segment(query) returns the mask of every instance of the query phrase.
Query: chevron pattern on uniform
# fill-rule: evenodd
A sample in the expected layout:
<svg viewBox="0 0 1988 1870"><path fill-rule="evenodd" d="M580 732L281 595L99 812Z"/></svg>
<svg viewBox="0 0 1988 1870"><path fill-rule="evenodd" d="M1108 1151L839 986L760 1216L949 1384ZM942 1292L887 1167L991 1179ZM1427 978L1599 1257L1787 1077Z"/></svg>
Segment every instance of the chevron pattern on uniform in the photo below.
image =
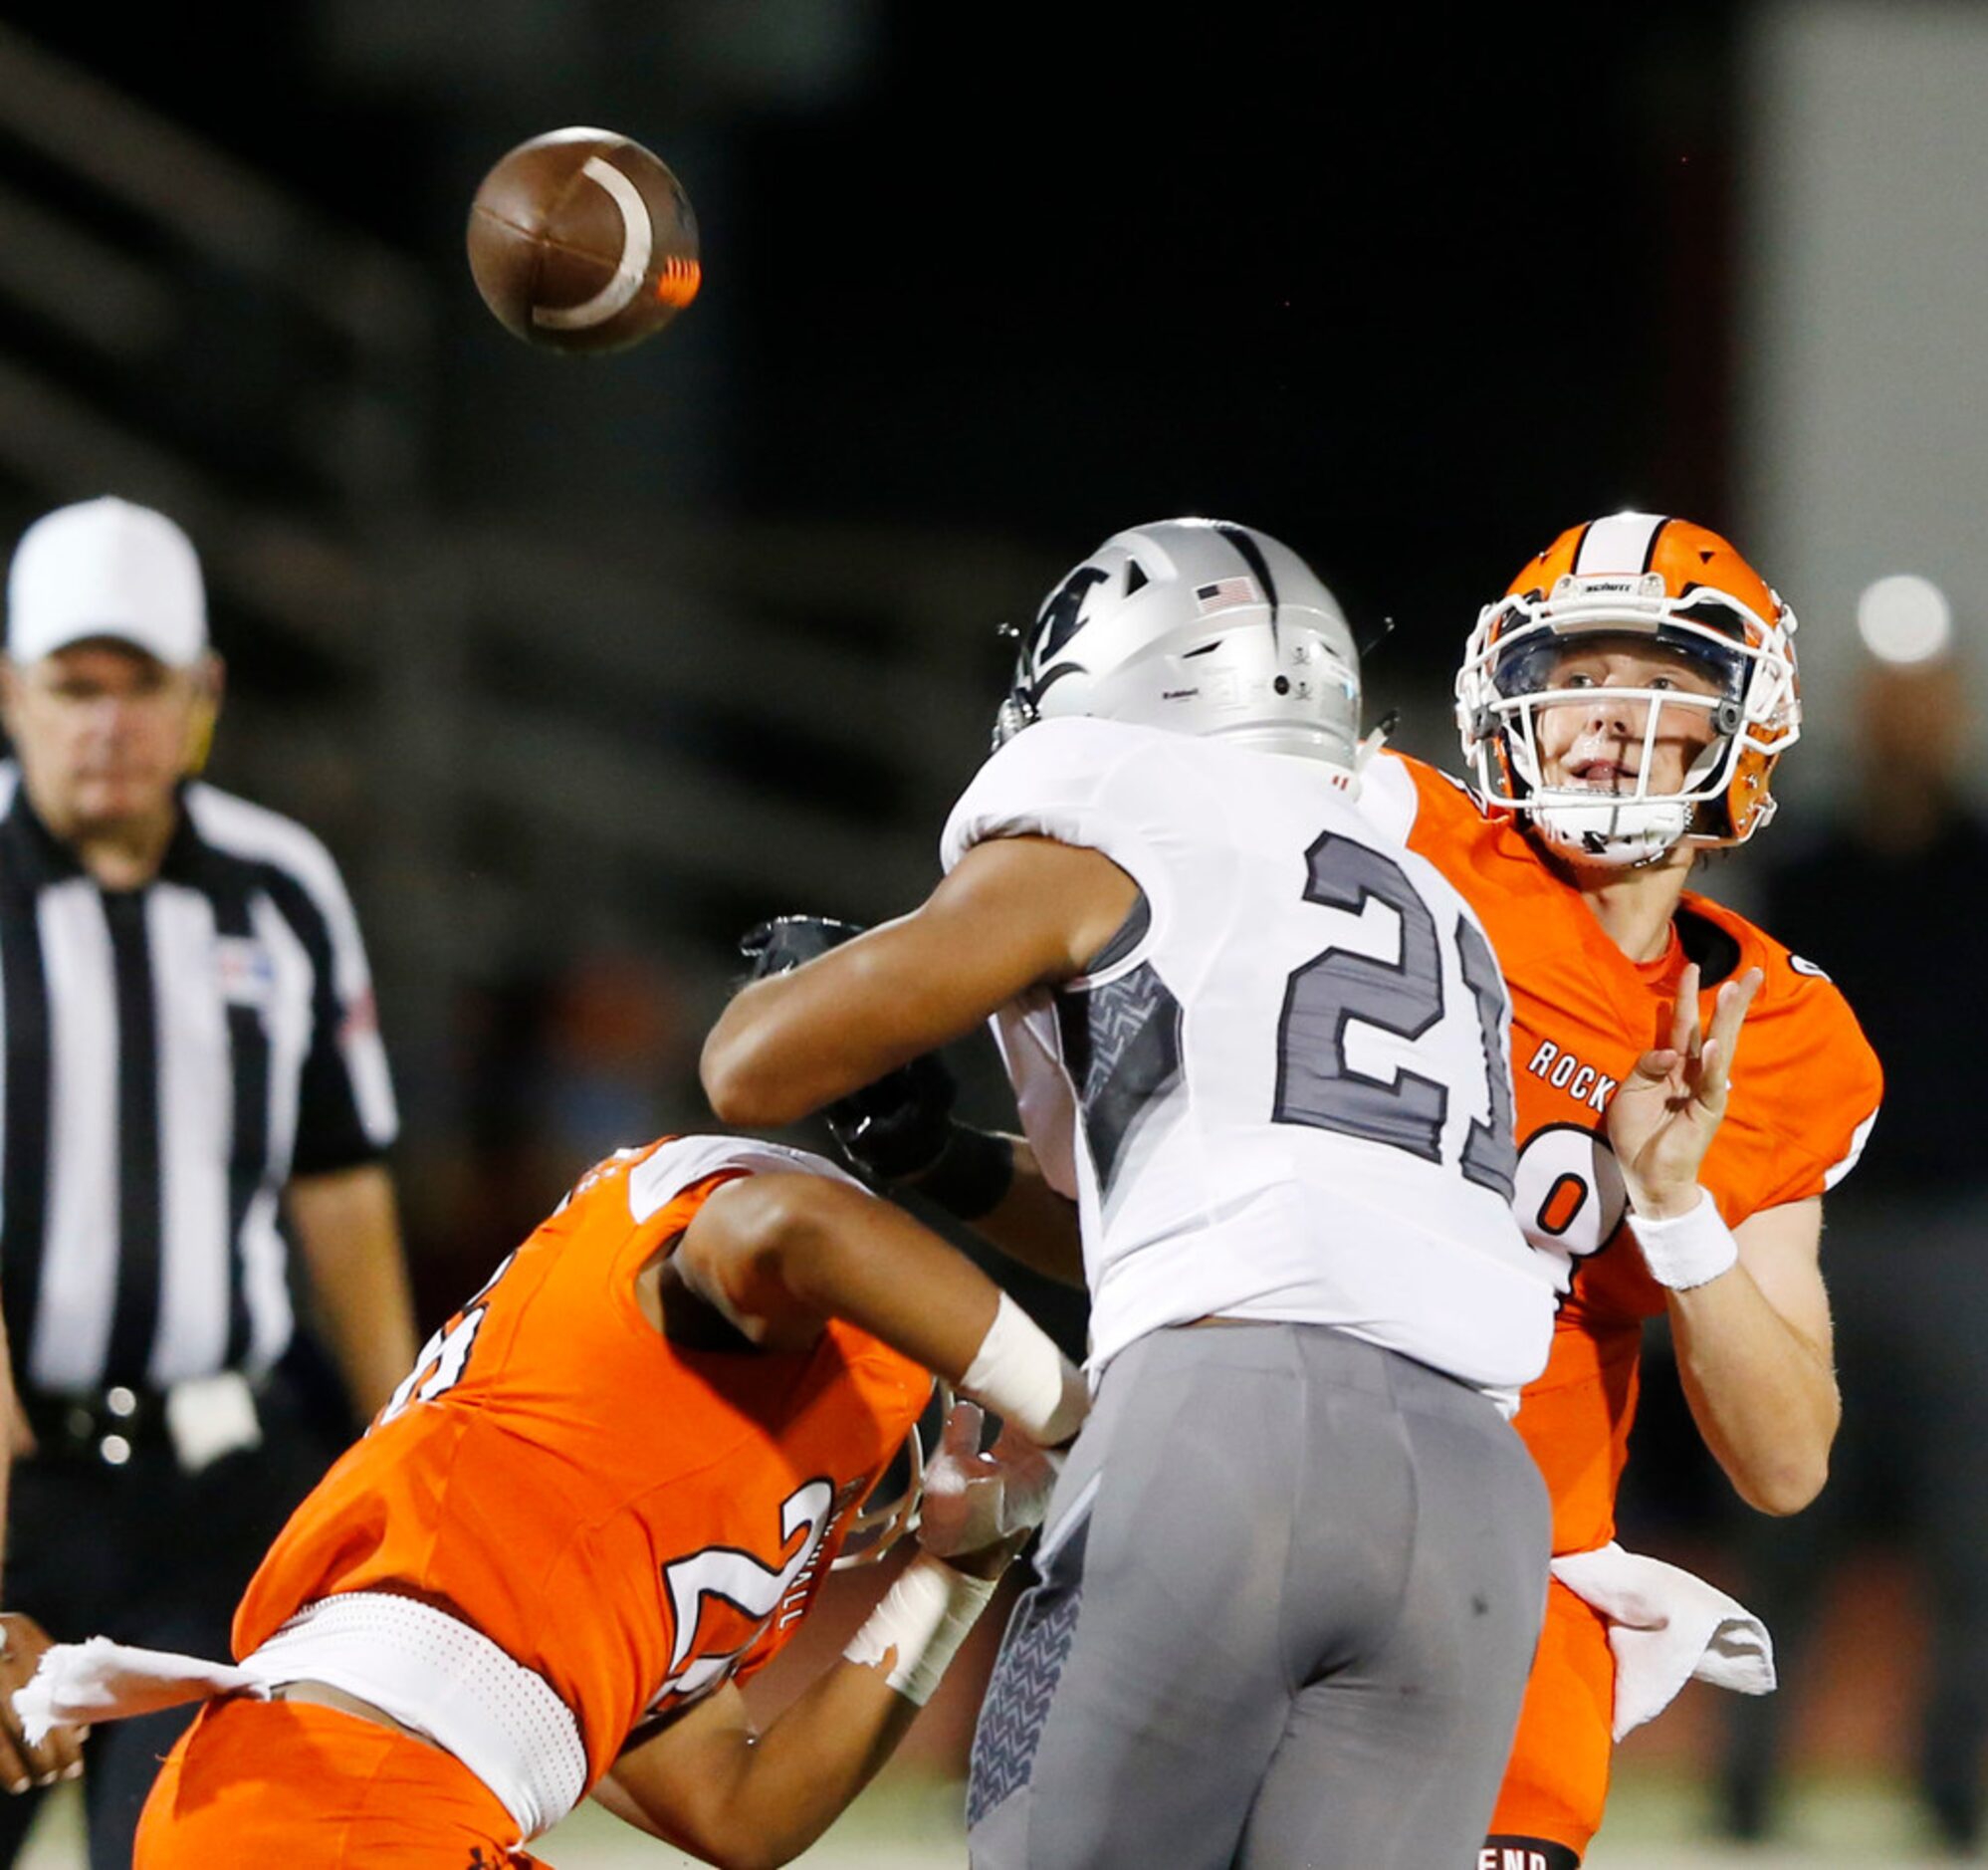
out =
<svg viewBox="0 0 1988 1870"><path fill-rule="evenodd" d="M1101 1192L1107 1193L1132 1130L1180 1080L1182 1008L1150 961L1108 983L1063 998L1061 1015L1066 1057L1079 1091L1086 1137L1096 1167Z"/></svg>
<svg viewBox="0 0 1988 1870"><path fill-rule="evenodd" d="M1089 1524L1075 1531L1057 1553L1048 1576L1025 1593L1011 1621L983 1704L973 1746L968 1800L969 1828L1027 1783L1048 1711L1073 1641L1081 1605L1083 1552Z"/></svg>

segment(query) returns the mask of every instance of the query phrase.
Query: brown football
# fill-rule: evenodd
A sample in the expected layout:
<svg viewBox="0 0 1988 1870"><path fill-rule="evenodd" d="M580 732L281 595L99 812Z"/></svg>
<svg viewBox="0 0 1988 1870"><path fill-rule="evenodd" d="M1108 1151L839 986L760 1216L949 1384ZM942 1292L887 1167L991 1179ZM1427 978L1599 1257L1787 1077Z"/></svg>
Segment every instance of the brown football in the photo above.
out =
<svg viewBox="0 0 1988 1870"><path fill-rule="evenodd" d="M536 137L511 150L488 172L472 204L467 231L468 256L475 282L485 302L508 331L536 346L571 352L602 352L626 348L663 329L697 294L701 281L697 227L691 204L672 170L642 145L606 130L571 126Z"/></svg>

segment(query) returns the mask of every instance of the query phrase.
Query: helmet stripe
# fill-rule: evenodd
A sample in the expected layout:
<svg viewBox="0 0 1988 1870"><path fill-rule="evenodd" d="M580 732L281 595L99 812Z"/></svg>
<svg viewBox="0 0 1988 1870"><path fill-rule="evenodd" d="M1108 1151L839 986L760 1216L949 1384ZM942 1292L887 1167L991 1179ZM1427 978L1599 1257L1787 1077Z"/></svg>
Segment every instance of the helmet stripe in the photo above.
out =
<svg viewBox="0 0 1988 1870"><path fill-rule="evenodd" d="M1595 521L1586 528L1571 570L1578 577L1630 574L1640 575L1650 570L1660 533L1669 522L1667 516L1626 512Z"/></svg>
<svg viewBox="0 0 1988 1870"><path fill-rule="evenodd" d="M1216 523L1215 530L1236 550L1260 584L1269 607L1269 619L1273 644L1277 641L1279 600L1275 583L1265 558L1255 538L1244 528L1230 524Z"/></svg>

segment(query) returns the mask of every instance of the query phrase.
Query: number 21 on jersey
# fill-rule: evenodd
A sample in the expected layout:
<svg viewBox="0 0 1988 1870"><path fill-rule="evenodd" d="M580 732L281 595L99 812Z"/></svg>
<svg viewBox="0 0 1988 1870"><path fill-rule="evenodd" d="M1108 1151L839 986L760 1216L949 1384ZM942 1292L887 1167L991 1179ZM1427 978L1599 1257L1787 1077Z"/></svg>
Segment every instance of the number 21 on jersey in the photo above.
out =
<svg viewBox="0 0 1988 1870"><path fill-rule="evenodd" d="M1509 1008L1502 977L1488 940L1466 914L1458 914L1445 937L1430 904L1403 867L1382 851L1350 837L1326 831L1308 848L1305 901L1358 914L1376 899L1396 914L1400 929L1399 956L1392 961L1331 946L1289 974L1279 1023L1274 1121L1314 1127L1386 1145L1439 1164L1451 1088L1449 1078L1399 1067L1390 1078L1360 1069L1348 1058L1347 1031L1358 1024L1422 1046L1416 1056L1438 1072L1443 1064L1431 1038L1445 1016L1443 945L1446 940L1476 1009L1473 1066L1482 1070L1489 1119L1471 1119L1457 1165L1465 1179L1510 1200L1515 1187L1514 1104L1503 1036Z"/></svg>

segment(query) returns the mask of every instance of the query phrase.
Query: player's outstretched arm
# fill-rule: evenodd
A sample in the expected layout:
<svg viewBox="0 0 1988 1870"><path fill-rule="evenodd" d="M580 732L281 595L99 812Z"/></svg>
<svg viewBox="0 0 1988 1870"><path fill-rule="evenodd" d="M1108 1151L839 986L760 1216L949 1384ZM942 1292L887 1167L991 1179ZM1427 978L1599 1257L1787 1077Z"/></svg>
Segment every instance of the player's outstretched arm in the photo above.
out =
<svg viewBox="0 0 1988 1870"><path fill-rule="evenodd" d="M785 1345L803 1340L828 1316L857 1324L1043 1443L1053 1446L1074 1433L1088 1404L1082 1379L1046 1336L982 1272L911 1215L846 1183L807 1173L762 1173L727 1184L707 1199L676 1246L671 1265L687 1286L754 1342Z"/></svg>
<svg viewBox="0 0 1988 1870"><path fill-rule="evenodd" d="M922 906L786 973L755 982L735 997L707 1039L701 1061L702 1080L714 1112L727 1123L766 1127L794 1121L975 1029L994 1011L1036 986L1073 979L1116 933L1137 900L1137 884L1100 852L1033 836L995 838L971 849Z"/></svg>
<svg viewBox="0 0 1988 1870"><path fill-rule="evenodd" d="M1763 1513L1797 1513L1820 1492L1841 1413L1832 1364L1830 1314L1819 1268L1820 1202L1796 1202L1750 1217L1733 1233L1696 1177L1724 1113L1731 1065L1760 976L1755 970L1719 990L1710 1035L1699 1030L1697 969L1685 969L1668 1044L1644 1054L1611 1103L1607 1126L1630 1192L1632 1230L1655 1278L1664 1286L1683 1389L1701 1434L1742 1498Z"/></svg>
<svg viewBox="0 0 1988 1870"><path fill-rule="evenodd" d="M962 1403L949 1420L944 1444L928 1475L927 1490L935 1510L919 1532L922 1550L831 1667L760 1734L739 1688L729 1683L623 1753L594 1797L624 1820L729 1870L783 1864L812 1844L888 1758L966 1636L1028 1528L1038 1522L1050 1492L1047 1457L1009 1431L988 1456L978 1453L980 1411Z"/></svg>
<svg viewBox="0 0 1988 1870"><path fill-rule="evenodd" d="M910 1192L974 1228L995 1250L1045 1276L1081 1286L1085 1279L1076 1204L1051 1186L1025 1139L961 1123L954 1114L958 1085L941 1052L931 1051L852 1094L831 1100L819 1111L844 1163L868 1185L897 1196ZM781 976L866 932L854 924L809 913L789 913L761 923L741 936L739 946L755 982Z"/></svg>

